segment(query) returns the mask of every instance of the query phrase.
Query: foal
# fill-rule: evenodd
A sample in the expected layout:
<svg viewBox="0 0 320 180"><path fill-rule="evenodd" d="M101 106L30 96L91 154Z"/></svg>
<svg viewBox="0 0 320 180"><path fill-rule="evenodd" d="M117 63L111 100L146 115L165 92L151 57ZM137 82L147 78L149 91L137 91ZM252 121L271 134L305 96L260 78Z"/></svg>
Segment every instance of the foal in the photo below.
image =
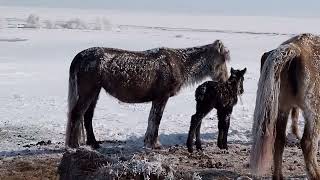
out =
<svg viewBox="0 0 320 180"><path fill-rule="evenodd" d="M235 70L231 67L231 75L226 82L222 82L208 81L199 86L196 90L195 94L196 102L196 114L192 115L191 122L187 143L188 150L191 154L193 151L193 138L196 133L196 142L195 142L197 150L202 150L200 136L200 129L202 120L213 108L217 108L219 134L218 135L218 147L221 149L228 149L227 144L227 136L230 123L230 116L232 112L234 106L237 102L238 98L236 97L244 92L243 85L244 75L246 71L246 67L242 70Z"/></svg>

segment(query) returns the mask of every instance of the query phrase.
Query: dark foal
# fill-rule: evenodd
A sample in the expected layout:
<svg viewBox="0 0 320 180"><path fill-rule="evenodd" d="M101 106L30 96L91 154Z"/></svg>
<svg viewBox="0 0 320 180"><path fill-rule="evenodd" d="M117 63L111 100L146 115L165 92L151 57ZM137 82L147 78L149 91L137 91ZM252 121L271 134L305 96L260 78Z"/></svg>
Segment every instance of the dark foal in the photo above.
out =
<svg viewBox="0 0 320 180"><path fill-rule="evenodd" d="M219 132L218 137L218 147L221 149L228 149L227 144L227 139L228 131L230 123L230 117L234 106L238 100L237 96L242 94L244 92L243 85L244 75L246 71L246 67L242 70L235 70L231 67L231 74L229 78L226 82L221 82L209 81L205 82L199 86L196 90L195 95L196 103L196 114L193 115L191 119L191 123L187 143L188 151L192 153L193 151L193 143L194 135L196 135L196 142L195 142L197 150L202 150L200 136L200 131L202 119L215 107L217 109L218 123Z"/></svg>

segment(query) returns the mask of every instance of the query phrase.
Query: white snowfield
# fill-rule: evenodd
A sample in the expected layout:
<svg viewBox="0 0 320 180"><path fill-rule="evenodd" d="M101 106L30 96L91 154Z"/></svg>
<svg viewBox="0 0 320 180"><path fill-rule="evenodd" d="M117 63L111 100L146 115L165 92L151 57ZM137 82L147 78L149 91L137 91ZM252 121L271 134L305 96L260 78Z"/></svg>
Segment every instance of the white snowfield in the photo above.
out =
<svg viewBox="0 0 320 180"><path fill-rule="evenodd" d="M28 153L36 153L39 147L22 147L42 141L52 140L52 145L46 148L60 149L64 147L67 108L68 70L73 57L80 51L90 47L97 46L120 48L130 50L144 50L159 47L183 48L202 45L210 43L220 38L231 51L231 60L228 64L228 68L242 68L247 67L244 84L245 91L241 99L235 107L231 119L231 125L228 138L228 142L250 142L251 130L260 65L260 57L264 52L277 47L280 43L298 33L308 32L317 34L320 30L319 19L313 18L248 17L201 15L195 16L172 14L154 14L97 10L0 7L0 157ZM123 103L101 91L100 96L93 121L94 131L98 140L117 140L121 141L130 140L142 146L143 139L147 124L147 120L151 104L129 104ZM170 98L164 112L160 127L160 140L163 145L185 144L190 123L190 118L195 112L194 92L197 85L183 89L176 97ZM203 121L201 132L203 141L216 141L218 130L216 112L214 109ZM303 121L300 116L299 125L303 128Z"/></svg>

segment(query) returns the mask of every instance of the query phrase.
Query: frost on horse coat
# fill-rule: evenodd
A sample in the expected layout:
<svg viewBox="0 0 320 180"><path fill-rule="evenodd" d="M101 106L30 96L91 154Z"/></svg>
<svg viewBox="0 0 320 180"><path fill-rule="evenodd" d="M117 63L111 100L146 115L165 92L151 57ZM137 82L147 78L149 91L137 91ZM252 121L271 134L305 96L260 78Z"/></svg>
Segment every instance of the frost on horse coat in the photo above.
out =
<svg viewBox="0 0 320 180"><path fill-rule="evenodd" d="M252 132L253 136L253 142L250 160L253 173L259 175L266 173L270 166L273 158L273 179L283 179L282 168L282 156L286 139L286 127L289 113L291 109L301 109L305 120L304 132L301 141L301 146L303 153L307 172L310 179L320 179L320 172L317 161L318 141L320 130L320 49L320 37L310 34L301 34L290 39L283 43L277 48L271 51L264 63L259 80L254 115L254 119Z"/></svg>
<svg viewBox="0 0 320 180"><path fill-rule="evenodd" d="M92 127L92 118L99 93L102 87L109 94L123 102L134 103L152 102L145 139L145 146L155 148L159 146L158 139L158 130L163 111L169 97L173 96L178 93L182 86L193 84L198 82L209 76L215 80L226 80L228 76L226 62L229 58L229 52L220 40L214 41L214 43L202 46L183 49L161 48L143 51L129 51L118 49L96 47L98 48L90 48L77 54L71 63L69 75L69 105L68 122L66 134L66 145L72 147L78 147L83 122L86 130L87 138L87 144L97 147L99 146L95 138Z"/></svg>

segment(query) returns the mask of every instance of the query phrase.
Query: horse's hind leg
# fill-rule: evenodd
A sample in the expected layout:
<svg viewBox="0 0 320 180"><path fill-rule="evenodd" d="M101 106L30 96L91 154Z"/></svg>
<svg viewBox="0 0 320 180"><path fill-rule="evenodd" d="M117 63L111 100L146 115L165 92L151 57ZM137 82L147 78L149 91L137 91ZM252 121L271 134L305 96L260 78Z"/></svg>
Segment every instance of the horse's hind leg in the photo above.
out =
<svg viewBox="0 0 320 180"><path fill-rule="evenodd" d="M319 134L320 120L320 116L317 114L313 112L304 110L304 117L306 121L303 136L301 140L301 146L303 153L306 166L306 169L308 173L309 178L313 180L319 180L320 178L320 173L317 161L317 157L316 157L318 149L318 140Z"/></svg>
<svg viewBox="0 0 320 180"><path fill-rule="evenodd" d="M203 149L202 148L200 134L201 127L202 121L202 117L198 123L198 126L196 128L196 134L195 132L196 136L196 142L195 140L196 149L202 151Z"/></svg>
<svg viewBox="0 0 320 180"><path fill-rule="evenodd" d="M200 131L200 127L199 130L199 132L197 132L198 128L201 124L202 119L205 115L202 113L197 111L191 118L190 128L189 130L187 142L186 144L189 152L192 153L193 151L193 141L195 133L196 132L200 134L197 137L198 142L197 149L199 145L201 149Z"/></svg>
<svg viewBox="0 0 320 180"><path fill-rule="evenodd" d="M187 144L186 142L188 150L191 154L193 151L193 140L196 133L196 146L198 150L202 150L200 136L200 132L202 120L213 108L213 105L208 102L198 101L197 100L196 109L196 114L194 114L191 118L190 128L189 130L187 142Z"/></svg>
<svg viewBox="0 0 320 180"><path fill-rule="evenodd" d="M281 109L278 113L278 115L276 125L276 137L274 147L274 162L273 179L276 180L281 180L283 179L282 168L282 158L285 144L286 138L286 129L288 118L289 112L281 111Z"/></svg>
<svg viewBox="0 0 320 180"><path fill-rule="evenodd" d="M160 143L158 140L158 132L160 123L163 113L165 107L169 97L165 97L165 98L158 100L153 101L148 120L148 126L145 135L144 143L147 148L160 148Z"/></svg>
<svg viewBox="0 0 320 180"><path fill-rule="evenodd" d="M294 135L299 139L301 139L301 137L299 133L298 124L299 109L297 107L293 107L295 108L292 108L291 115L292 122L291 126L291 130Z"/></svg>
<svg viewBox="0 0 320 180"><path fill-rule="evenodd" d="M92 120L94 113L94 111L96 104L97 103L101 87L100 89L96 90L94 97L90 105L84 115L84 125L86 130L87 140L86 144L91 146L96 149L97 148L99 148L99 143L96 141L95 136L93 130L92 124Z"/></svg>
<svg viewBox="0 0 320 180"><path fill-rule="evenodd" d="M66 137L70 140L66 141L67 144L66 145L73 148L79 147L79 141L83 132L83 121L84 115L86 111L91 103L92 99L92 96L89 95L79 94L79 98L76 103L75 106L71 109L70 110L69 119L70 117L68 124L67 131L66 135L70 137Z"/></svg>

